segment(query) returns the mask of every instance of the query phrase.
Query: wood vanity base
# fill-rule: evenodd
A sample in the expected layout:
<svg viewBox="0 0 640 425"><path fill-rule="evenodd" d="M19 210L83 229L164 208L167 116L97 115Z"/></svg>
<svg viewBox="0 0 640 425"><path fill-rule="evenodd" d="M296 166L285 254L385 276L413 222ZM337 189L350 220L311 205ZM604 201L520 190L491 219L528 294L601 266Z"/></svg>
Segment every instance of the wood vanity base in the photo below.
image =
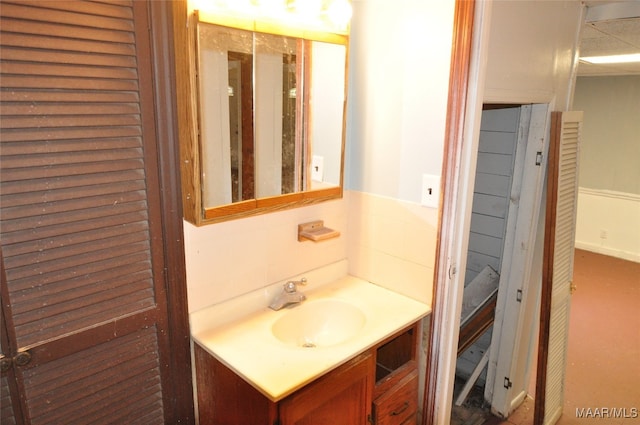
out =
<svg viewBox="0 0 640 425"><path fill-rule="evenodd" d="M283 425L327 424L336 425L402 425L415 424L418 404L418 373L416 361L417 323L396 334L375 347L357 356L278 402L271 401L250 384L211 355L198 344L194 342L194 349L199 420L200 425L243 425L250 424Z"/></svg>

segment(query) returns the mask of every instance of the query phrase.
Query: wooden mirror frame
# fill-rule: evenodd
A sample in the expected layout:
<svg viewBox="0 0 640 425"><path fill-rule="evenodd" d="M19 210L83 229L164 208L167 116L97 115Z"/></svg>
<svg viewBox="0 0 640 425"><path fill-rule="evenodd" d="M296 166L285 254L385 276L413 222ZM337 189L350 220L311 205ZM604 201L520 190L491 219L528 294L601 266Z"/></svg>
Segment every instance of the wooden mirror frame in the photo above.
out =
<svg viewBox="0 0 640 425"><path fill-rule="evenodd" d="M248 200L211 208L204 208L201 188L202 182L201 153L198 134L198 96L195 73L196 43L195 19L188 14L187 0L177 0L172 2L174 21L175 70L176 74L176 98L178 109L178 130L180 147L182 200L184 219L197 226L253 216L270 212L310 205L329 200L343 198L345 141L348 58L348 35L309 31L266 24L253 30L345 45L347 53L345 72L345 101L343 105L342 137L341 144L340 184L334 187L304 191L288 194ZM233 27L248 29L240 22Z"/></svg>

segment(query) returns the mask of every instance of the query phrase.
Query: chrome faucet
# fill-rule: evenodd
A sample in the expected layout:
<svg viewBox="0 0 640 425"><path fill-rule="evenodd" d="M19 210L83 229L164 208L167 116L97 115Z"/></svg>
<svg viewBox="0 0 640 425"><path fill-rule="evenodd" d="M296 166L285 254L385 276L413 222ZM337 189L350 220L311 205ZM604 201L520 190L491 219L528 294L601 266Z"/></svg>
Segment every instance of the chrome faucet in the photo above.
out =
<svg viewBox="0 0 640 425"><path fill-rule="evenodd" d="M297 285L306 285L307 279L303 277L300 281L289 281L285 283L283 287L283 291L276 297L274 299L268 307L276 311L277 311L289 305L293 304L297 304L303 302L307 297L302 293L297 291Z"/></svg>

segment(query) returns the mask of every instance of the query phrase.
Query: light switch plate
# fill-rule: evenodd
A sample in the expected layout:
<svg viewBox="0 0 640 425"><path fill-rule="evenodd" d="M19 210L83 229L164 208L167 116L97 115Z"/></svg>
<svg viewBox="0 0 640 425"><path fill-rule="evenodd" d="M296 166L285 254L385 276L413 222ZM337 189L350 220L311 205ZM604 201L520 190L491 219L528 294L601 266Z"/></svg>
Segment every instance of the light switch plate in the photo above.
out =
<svg viewBox="0 0 640 425"><path fill-rule="evenodd" d="M439 208L440 192L440 176L438 175L423 174L422 183L421 201L421 205L428 207L435 208Z"/></svg>
<svg viewBox="0 0 640 425"><path fill-rule="evenodd" d="M323 181L324 167L324 157L317 155L312 156L311 172L311 176L312 180L316 181L321 182Z"/></svg>

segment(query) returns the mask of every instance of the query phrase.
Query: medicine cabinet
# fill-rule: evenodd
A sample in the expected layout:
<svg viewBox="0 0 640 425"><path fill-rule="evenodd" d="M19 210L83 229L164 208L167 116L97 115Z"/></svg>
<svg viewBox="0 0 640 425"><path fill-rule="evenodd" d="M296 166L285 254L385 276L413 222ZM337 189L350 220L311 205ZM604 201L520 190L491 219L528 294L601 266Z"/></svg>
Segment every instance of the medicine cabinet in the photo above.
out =
<svg viewBox="0 0 640 425"><path fill-rule="evenodd" d="M182 10L176 17L176 61L180 123L181 165L184 216L192 224L201 225L311 204L341 197L344 168L344 144L348 35L275 24L267 21L230 18L196 10L189 14ZM180 25L180 15L187 21L185 29Z"/></svg>

